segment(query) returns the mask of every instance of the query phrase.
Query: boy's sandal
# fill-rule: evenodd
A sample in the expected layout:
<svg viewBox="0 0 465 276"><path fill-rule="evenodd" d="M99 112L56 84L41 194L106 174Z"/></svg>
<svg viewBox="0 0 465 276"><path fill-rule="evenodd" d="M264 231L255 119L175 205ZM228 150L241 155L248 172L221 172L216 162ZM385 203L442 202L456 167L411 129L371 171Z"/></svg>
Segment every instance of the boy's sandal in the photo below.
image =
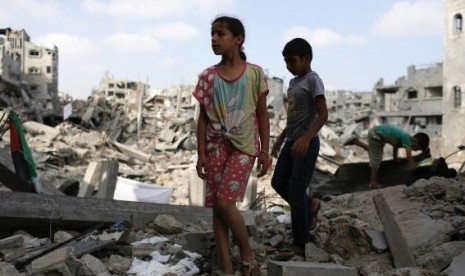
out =
<svg viewBox="0 0 465 276"><path fill-rule="evenodd" d="M280 249L276 254L274 260L281 261L288 261L292 259L293 257L298 256L305 256L305 252L304 249L297 246L291 246Z"/></svg>
<svg viewBox="0 0 465 276"><path fill-rule="evenodd" d="M293 250L289 249L282 249L277 252L274 258L274 260L279 261L288 261L292 259L296 254L297 253Z"/></svg>
<svg viewBox="0 0 465 276"><path fill-rule="evenodd" d="M247 276L262 276L260 264L255 260L253 260L249 262L245 261L241 261L240 267L241 266L242 275Z"/></svg>
<svg viewBox="0 0 465 276"><path fill-rule="evenodd" d="M312 211L311 212L310 226L310 230L314 230L317 224L318 216L318 214L321 208L321 200L318 199L318 205L316 209Z"/></svg>

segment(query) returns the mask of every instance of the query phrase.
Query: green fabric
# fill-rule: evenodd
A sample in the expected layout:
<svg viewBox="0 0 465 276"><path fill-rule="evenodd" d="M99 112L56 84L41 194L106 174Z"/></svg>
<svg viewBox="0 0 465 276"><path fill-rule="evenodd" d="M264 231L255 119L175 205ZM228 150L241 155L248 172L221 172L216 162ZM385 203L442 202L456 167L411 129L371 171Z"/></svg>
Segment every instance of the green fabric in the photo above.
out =
<svg viewBox="0 0 465 276"><path fill-rule="evenodd" d="M31 179L31 180L36 177L37 177L37 173L34 161L29 147L26 140L22 126L21 122L17 114L13 112L10 112L9 116L9 120L13 123L18 133L19 138L20 137L23 156L28 165L29 175Z"/></svg>
<svg viewBox="0 0 465 276"><path fill-rule="evenodd" d="M411 135L402 129L396 126L387 124L375 126L375 133L386 143L388 143L395 147L399 148L403 148L412 149L412 139Z"/></svg>

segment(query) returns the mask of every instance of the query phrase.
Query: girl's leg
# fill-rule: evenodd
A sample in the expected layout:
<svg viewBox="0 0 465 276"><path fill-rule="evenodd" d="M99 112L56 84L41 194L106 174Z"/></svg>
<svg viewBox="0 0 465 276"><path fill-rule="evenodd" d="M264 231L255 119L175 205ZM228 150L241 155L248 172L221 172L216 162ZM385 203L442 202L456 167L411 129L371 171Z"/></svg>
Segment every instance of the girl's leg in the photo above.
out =
<svg viewBox="0 0 465 276"><path fill-rule="evenodd" d="M232 263L230 259L230 255L229 232L229 228L223 220L221 216L221 212L220 212L215 208L213 211L213 231L214 229L216 247L222 272L225 274L230 275L234 273L233 270Z"/></svg>
<svg viewBox="0 0 465 276"><path fill-rule="evenodd" d="M230 228L239 248L242 261L249 263L254 259L254 255L250 247L248 239L248 235L243 216L236 206L236 201L240 201L244 196L247 183L255 161L255 157L250 156L232 148L232 145L221 173L219 173L220 177L220 183L217 190L214 208L217 219L217 227L215 236L223 241L227 238L226 234ZM230 273L232 269L229 253L229 244L227 249L224 241L218 252L222 261L225 273Z"/></svg>
<svg viewBox="0 0 465 276"><path fill-rule="evenodd" d="M254 259L254 255L249 244L248 235L244 220L242 215L236 206L236 203L220 199L218 199L215 209L217 213L219 218L225 227L229 227L237 242L239 248L242 261L250 262ZM230 263L229 254L229 245L227 250L228 256L221 256ZM225 273L229 273L229 270L224 270ZM217 241L217 246L219 246L218 243Z"/></svg>

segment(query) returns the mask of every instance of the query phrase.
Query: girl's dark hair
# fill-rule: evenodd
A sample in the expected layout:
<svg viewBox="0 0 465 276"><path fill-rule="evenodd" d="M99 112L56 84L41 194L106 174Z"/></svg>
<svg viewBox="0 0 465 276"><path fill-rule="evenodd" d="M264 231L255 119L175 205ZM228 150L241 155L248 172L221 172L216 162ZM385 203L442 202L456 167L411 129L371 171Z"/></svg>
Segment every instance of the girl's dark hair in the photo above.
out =
<svg viewBox="0 0 465 276"><path fill-rule="evenodd" d="M427 134L422 132L418 132L412 137L416 139L418 144L420 148L420 150L424 151L425 150L429 148L429 144L430 140L428 135Z"/></svg>
<svg viewBox="0 0 465 276"><path fill-rule="evenodd" d="M291 40L285 45L285 46L282 52L283 56L290 56L309 57L309 60L312 61L313 55L312 47L311 46L305 39L301 38L295 38Z"/></svg>
<svg viewBox="0 0 465 276"><path fill-rule="evenodd" d="M217 17L213 20L212 25L215 23L219 22L223 22L227 24L228 26L228 30L231 31L234 36L237 36L242 35L244 38L243 42L244 40L245 42L245 29L242 23L239 19L233 17L227 16L221 16ZM246 60L246 56L243 50L242 49L242 43L239 50L241 59L245 61Z"/></svg>

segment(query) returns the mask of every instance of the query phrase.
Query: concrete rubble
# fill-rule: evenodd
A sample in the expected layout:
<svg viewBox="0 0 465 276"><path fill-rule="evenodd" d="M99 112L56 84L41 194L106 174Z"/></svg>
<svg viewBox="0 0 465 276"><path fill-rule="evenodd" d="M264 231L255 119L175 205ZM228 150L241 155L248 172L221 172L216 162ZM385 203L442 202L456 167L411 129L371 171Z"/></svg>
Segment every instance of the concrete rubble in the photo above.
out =
<svg viewBox="0 0 465 276"><path fill-rule="evenodd" d="M275 261L277 251L290 243L291 233L288 208L270 186L272 167L269 175L259 179L252 175L251 181L257 188L254 199L246 205L241 205L249 231L251 243L265 275L461 275L465 250L465 182L461 173L456 179L436 177L421 179L408 186L403 183L391 184L381 189L319 193L322 203L318 225L314 232L315 241L307 245L305 256L296 256L287 262ZM55 196L77 198L81 192L91 199L113 200L112 183L119 177L171 188L172 194L169 203L172 207L192 205L192 192L193 166L196 160L195 121L196 106L192 99L183 97L182 101L177 101L176 97L154 95L144 100L141 112L127 108L123 101L91 97L87 100L73 101L73 116L64 122L52 117L43 118L18 94L0 83L0 116L9 108L20 115L39 175L44 200ZM46 233L41 233L30 227L10 227L0 231L0 275L217 275L219 270L215 254L211 221L199 212L182 209L189 221L175 214L158 214L124 227L117 223L86 233L95 224L67 225L62 229L51 229ZM312 180L314 187L334 181L334 175L342 164L367 161L366 153L355 149L342 148L341 138L357 133L363 136L373 120L370 110L349 111L330 120L321 133L322 145L316 176ZM416 265L408 267L399 267L395 261L397 252L389 240L389 233L374 202L375 196L382 196L404 239ZM0 142L0 163L13 171L9 149L9 134L6 130ZM281 107L272 107L272 139L278 135L286 122ZM82 191L83 183L103 182L104 173L108 185L91 187L89 191ZM17 193L2 182L0 193ZM231 253L238 262L238 247L234 246ZM0 212L0 224L10 224Z"/></svg>

